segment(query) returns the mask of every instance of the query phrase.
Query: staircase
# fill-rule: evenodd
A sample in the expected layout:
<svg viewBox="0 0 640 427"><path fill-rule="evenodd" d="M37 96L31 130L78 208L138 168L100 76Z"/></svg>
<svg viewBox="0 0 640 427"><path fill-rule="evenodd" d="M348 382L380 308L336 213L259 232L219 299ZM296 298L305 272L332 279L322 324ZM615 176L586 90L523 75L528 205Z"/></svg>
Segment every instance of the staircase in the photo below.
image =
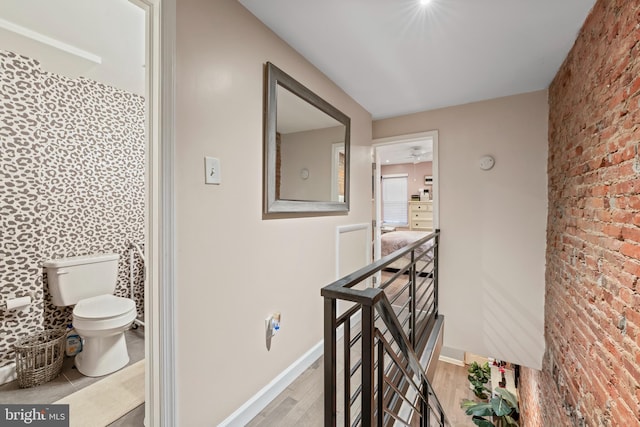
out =
<svg viewBox="0 0 640 427"><path fill-rule="evenodd" d="M324 298L324 426L444 426L449 424L435 391L431 385L442 343L444 317L438 314L438 250L440 231L437 231L323 288L321 294ZM387 268L392 264L396 267L401 260L403 266L398 270L388 273Z"/></svg>

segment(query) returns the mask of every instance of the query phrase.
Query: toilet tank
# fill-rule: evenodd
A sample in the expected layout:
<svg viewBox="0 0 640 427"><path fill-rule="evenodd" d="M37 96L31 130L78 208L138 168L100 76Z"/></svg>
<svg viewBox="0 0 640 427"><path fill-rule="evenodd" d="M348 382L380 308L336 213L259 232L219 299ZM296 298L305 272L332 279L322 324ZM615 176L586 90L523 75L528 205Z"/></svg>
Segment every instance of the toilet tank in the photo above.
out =
<svg viewBox="0 0 640 427"><path fill-rule="evenodd" d="M113 294L116 288L118 271L119 254L98 254L94 255L73 257L47 261L43 263L47 273L49 289L53 304L57 306L67 306L76 304L79 300L105 294Z"/></svg>

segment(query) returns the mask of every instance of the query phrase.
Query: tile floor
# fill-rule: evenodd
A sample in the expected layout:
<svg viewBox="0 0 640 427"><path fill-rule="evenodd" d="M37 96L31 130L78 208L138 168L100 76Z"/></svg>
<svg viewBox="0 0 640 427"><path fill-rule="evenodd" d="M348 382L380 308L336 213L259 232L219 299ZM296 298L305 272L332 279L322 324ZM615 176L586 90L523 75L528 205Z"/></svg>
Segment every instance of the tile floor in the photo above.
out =
<svg viewBox="0 0 640 427"><path fill-rule="evenodd" d="M56 378L42 385L25 389L20 389L16 381L0 385L1 402L11 404L28 403L41 404L52 403L101 379L82 376L75 368L71 357L65 357L61 374ZM129 365L134 363L144 358L144 328L140 327L125 332L130 359ZM144 405L141 405L121 419L111 424L111 426L129 427L142 426L144 417Z"/></svg>

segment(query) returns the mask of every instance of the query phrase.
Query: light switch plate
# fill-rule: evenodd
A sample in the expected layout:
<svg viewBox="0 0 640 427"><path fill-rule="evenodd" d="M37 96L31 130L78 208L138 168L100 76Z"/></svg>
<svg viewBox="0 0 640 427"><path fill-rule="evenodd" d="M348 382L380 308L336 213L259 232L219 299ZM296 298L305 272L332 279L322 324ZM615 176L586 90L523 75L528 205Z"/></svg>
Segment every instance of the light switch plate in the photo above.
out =
<svg viewBox="0 0 640 427"><path fill-rule="evenodd" d="M221 173L220 162L218 158L209 157L205 157L205 184L221 184Z"/></svg>

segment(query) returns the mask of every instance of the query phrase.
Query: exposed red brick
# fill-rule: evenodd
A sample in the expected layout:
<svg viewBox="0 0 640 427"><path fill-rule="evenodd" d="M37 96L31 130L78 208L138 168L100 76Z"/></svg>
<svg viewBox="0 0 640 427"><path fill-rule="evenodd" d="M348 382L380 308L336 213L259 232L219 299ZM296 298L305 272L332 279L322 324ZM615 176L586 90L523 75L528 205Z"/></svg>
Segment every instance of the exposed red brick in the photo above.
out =
<svg viewBox="0 0 640 427"><path fill-rule="evenodd" d="M632 195L627 197L628 206L635 211L640 210L640 195L636 194L637 195Z"/></svg>
<svg viewBox="0 0 640 427"><path fill-rule="evenodd" d="M615 184L611 189L614 194L621 194L619 195L628 194L637 194L640 188L640 179L635 179L637 180L632 180Z"/></svg>
<svg viewBox="0 0 640 427"><path fill-rule="evenodd" d="M636 242L640 242L640 228L634 227L635 228L629 227L625 227L622 231L622 237L626 240L632 240Z"/></svg>
<svg viewBox="0 0 640 427"><path fill-rule="evenodd" d="M604 233L617 239L618 238L623 237L622 232L622 227L615 225L608 224L604 226L603 227L603 231Z"/></svg>
<svg viewBox="0 0 640 427"><path fill-rule="evenodd" d="M620 297L624 303L628 305L633 304L633 292L631 289L627 288L623 288L621 289L620 290Z"/></svg>
<svg viewBox="0 0 640 427"><path fill-rule="evenodd" d="M635 426L640 425L640 298L639 291L640 269L640 27L640 2L624 0L598 0L580 32L573 47L549 88L548 214L545 319L546 352L542 371L523 370L521 393L523 426Z"/></svg>
<svg viewBox="0 0 640 427"><path fill-rule="evenodd" d="M640 260L640 244L624 243L620 248L620 252L623 254Z"/></svg>
<svg viewBox="0 0 640 427"><path fill-rule="evenodd" d="M625 211L618 210L614 211L610 220L611 221L616 223L620 223L627 224L632 223L633 218L633 214L629 212Z"/></svg>
<svg viewBox="0 0 640 427"><path fill-rule="evenodd" d="M600 186L595 186L591 188L591 192L592 196L604 196L608 194L609 190L609 186L605 185L598 185Z"/></svg>
<svg viewBox="0 0 640 427"><path fill-rule="evenodd" d="M625 271L633 275L633 276L640 277L640 263L630 260L628 260L624 262L623 267L624 271Z"/></svg>
<svg viewBox="0 0 640 427"><path fill-rule="evenodd" d="M635 414L629 407L627 403L621 400L617 400L614 404L612 408L612 421L611 425L616 426L629 426L638 425L636 421L638 416L636 412Z"/></svg>
<svg viewBox="0 0 640 427"><path fill-rule="evenodd" d="M639 91L640 91L640 76L638 76L632 83L629 87L628 90L629 95L632 95Z"/></svg>
<svg viewBox="0 0 640 427"><path fill-rule="evenodd" d="M638 327L640 327L640 312L637 312L638 308L634 308L636 309L631 309L626 312L626 317L627 321L633 324Z"/></svg>

